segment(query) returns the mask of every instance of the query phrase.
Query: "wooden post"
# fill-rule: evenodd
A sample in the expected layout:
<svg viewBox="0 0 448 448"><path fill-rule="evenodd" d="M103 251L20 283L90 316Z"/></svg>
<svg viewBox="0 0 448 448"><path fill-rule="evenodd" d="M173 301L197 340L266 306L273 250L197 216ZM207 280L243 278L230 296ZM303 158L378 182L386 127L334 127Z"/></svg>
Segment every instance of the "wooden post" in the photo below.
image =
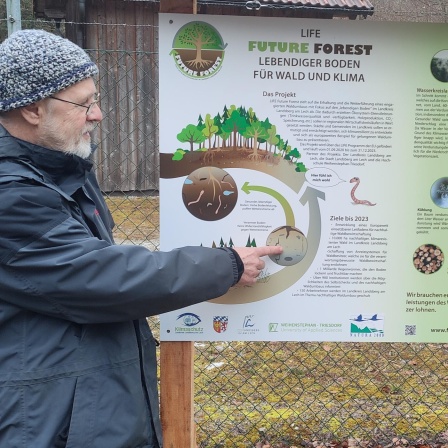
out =
<svg viewBox="0 0 448 448"><path fill-rule="evenodd" d="M174 342L162 341L160 348L160 399L162 428L165 448L196 448L196 435L194 419L194 342ZM197 0L160 0L160 13L174 13L197 14Z"/></svg>
<svg viewBox="0 0 448 448"><path fill-rule="evenodd" d="M161 418L165 448L196 448L196 436L194 418L194 346L193 342L174 342L162 341L160 349L160 380Z"/></svg>

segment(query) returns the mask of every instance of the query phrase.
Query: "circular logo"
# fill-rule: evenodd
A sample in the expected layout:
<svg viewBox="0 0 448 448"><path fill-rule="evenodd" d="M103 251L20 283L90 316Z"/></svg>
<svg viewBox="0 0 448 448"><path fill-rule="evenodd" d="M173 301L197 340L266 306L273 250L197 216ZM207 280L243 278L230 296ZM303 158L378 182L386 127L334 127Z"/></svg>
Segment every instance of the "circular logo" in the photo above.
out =
<svg viewBox="0 0 448 448"><path fill-rule="evenodd" d="M448 82L448 50L442 50L435 54L431 61L431 71L433 76L439 81L444 82Z"/></svg>
<svg viewBox="0 0 448 448"><path fill-rule="evenodd" d="M217 30L212 26L204 22L195 21L186 24L178 31L174 39L171 53L178 69L186 76L193 79L206 79L216 75L221 68L223 63L225 46L221 37Z"/></svg>

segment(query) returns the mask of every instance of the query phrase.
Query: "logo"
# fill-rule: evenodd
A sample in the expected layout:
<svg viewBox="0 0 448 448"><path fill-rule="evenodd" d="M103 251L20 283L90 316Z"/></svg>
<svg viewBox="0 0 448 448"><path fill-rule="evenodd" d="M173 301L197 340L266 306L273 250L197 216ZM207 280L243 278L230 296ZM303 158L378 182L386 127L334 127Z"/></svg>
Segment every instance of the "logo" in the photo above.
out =
<svg viewBox="0 0 448 448"><path fill-rule="evenodd" d="M175 327L175 332L177 333L202 334L204 329L198 325L201 321L200 317L193 313L188 312L181 314L177 317L177 321L181 321L181 325Z"/></svg>
<svg viewBox="0 0 448 448"><path fill-rule="evenodd" d="M228 323L228 316L214 316L213 321L213 326L214 330L218 333L222 333L226 331Z"/></svg>
<svg viewBox="0 0 448 448"><path fill-rule="evenodd" d="M255 315L246 315L243 320L242 324L242 328L238 328L237 332L241 335L253 335L259 332L260 330L257 326L256 324Z"/></svg>
<svg viewBox="0 0 448 448"><path fill-rule="evenodd" d="M350 335L353 337L365 338L380 337L384 337L384 316L379 314L370 315L359 314L359 315L350 317Z"/></svg>
<svg viewBox="0 0 448 448"><path fill-rule="evenodd" d="M278 332L277 327L278 329L278 323L269 323L268 329L269 327L269 332Z"/></svg>
<svg viewBox="0 0 448 448"><path fill-rule="evenodd" d="M254 316L252 315L247 315L249 316L245 316L243 324L243 328L245 328L245 329L254 327L255 323L254 325L252 318L253 319Z"/></svg>
<svg viewBox="0 0 448 448"><path fill-rule="evenodd" d="M181 28L174 37L172 50L169 55L172 55L177 68L186 76L193 79L207 79L217 74L222 66L224 55L224 50L226 46L217 30L212 26L205 22L196 21L188 23Z"/></svg>
<svg viewBox="0 0 448 448"><path fill-rule="evenodd" d="M180 315L179 315L177 319L177 320L182 319L183 325L187 327L190 327L198 325L201 321L200 317L197 315L193 313L184 313Z"/></svg>

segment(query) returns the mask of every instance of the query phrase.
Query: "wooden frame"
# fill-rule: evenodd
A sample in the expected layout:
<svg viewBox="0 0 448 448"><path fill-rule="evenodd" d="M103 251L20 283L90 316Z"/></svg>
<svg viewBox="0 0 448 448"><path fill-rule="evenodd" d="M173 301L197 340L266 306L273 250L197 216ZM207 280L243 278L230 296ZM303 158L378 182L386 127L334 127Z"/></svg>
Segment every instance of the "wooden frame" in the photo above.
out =
<svg viewBox="0 0 448 448"><path fill-rule="evenodd" d="M161 418L165 448L196 448L196 434L194 418L194 342L174 342L162 341L160 348L160 396ZM160 0L160 13L196 13L197 9L196 0Z"/></svg>

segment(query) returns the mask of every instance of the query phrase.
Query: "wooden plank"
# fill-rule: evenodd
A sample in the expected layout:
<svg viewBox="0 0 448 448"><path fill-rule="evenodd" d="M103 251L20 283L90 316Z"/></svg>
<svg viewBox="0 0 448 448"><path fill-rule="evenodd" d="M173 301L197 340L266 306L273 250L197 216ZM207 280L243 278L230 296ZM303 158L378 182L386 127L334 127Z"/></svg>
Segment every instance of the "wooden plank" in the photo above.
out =
<svg viewBox="0 0 448 448"><path fill-rule="evenodd" d="M176 13L197 14L197 0L160 0L160 13Z"/></svg>
<svg viewBox="0 0 448 448"><path fill-rule="evenodd" d="M163 430L164 448L196 448L196 440L194 417L194 371L193 367L194 363L194 347L193 342L176 342L162 341L160 349L160 379L161 420Z"/></svg>
<svg viewBox="0 0 448 448"><path fill-rule="evenodd" d="M196 433L194 421L194 342L175 342L161 341L160 360L161 378L160 383L161 418L165 448L196 448ZM197 0L160 0L159 12L197 14Z"/></svg>
<svg viewBox="0 0 448 448"><path fill-rule="evenodd" d="M136 191L157 190L159 178L158 168L159 164L158 141L158 71L156 50L157 46L158 4L147 2L130 2L91 0L87 9L87 48L96 55L96 60L100 68L100 89L102 93L101 106L104 116L102 123L96 130L95 139L100 145L95 154L98 180L103 191Z"/></svg>

